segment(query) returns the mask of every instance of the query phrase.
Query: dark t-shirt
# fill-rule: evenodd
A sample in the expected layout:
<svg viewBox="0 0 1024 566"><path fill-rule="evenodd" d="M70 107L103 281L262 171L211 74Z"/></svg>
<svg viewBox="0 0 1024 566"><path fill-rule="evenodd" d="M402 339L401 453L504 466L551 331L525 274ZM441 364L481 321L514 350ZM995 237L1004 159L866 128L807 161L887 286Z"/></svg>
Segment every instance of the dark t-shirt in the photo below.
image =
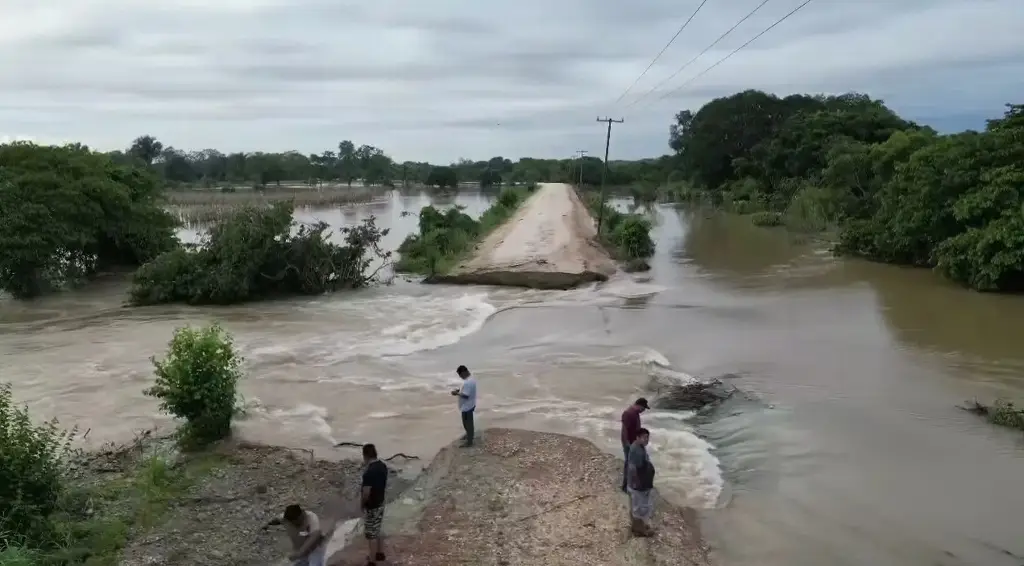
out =
<svg viewBox="0 0 1024 566"><path fill-rule="evenodd" d="M375 460L369 464L363 474L362 481L362 487L370 486L370 494L367 502L364 508L373 509L381 507L384 503L385 499L385 493L388 476L388 468L381 460Z"/></svg>
<svg viewBox="0 0 1024 566"><path fill-rule="evenodd" d="M640 412L635 406L631 406L622 412L621 421L622 421L621 434L621 440L624 445L630 445L635 441L641 426Z"/></svg>

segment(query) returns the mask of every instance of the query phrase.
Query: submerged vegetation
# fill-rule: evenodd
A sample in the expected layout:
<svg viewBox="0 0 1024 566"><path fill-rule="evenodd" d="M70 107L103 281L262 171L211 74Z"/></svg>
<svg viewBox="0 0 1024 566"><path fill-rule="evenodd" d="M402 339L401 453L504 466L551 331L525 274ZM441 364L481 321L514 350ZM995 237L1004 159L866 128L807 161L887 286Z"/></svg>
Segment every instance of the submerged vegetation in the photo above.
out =
<svg viewBox="0 0 1024 566"><path fill-rule="evenodd" d="M783 98L753 90L713 100L696 112L680 111L671 130L670 145L675 151L675 196L683 200L698 201L752 216L752 221L761 226L783 226L806 232L834 231L837 235L836 251L881 262L934 268L956 282L981 291L1024 292L1024 105L1009 105L1001 118L990 120L984 131L942 135L900 117L882 103L865 95L821 96L794 95Z"/></svg>
<svg viewBox="0 0 1024 566"><path fill-rule="evenodd" d="M985 405L975 400L967 405L960 408L984 417L990 423L997 425L1024 431L1024 408L1016 406L1013 402L1005 400L997 400L991 405Z"/></svg>
<svg viewBox="0 0 1024 566"><path fill-rule="evenodd" d="M525 188L503 188L493 205L484 212L479 219L474 219L457 206L443 212L432 206L424 206L419 213L418 231L408 236L397 250L400 258L395 265L396 271L430 276L445 273L452 269L477 242L513 215L518 208L535 189L537 185L531 185Z"/></svg>
<svg viewBox="0 0 1024 566"><path fill-rule="evenodd" d="M200 246L183 246L163 254L142 266L134 275L130 295L132 303L139 305L180 302L191 304L231 304L280 296L309 295L367 286L376 280L377 271L369 272L373 261L386 262L392 253L380 249L380 241L388 232L377 227L373 216L354 226L341 228L342 244L330 240L332 229L327 223L299 224L293 220L293 206L289 203L278 203L266 208L246 207L208 229Z"/></svg>
<svg viewBox="0 0 1024 566"><path fill-rule="evenodd" d="M600 195L593 193L583 195L585 203L595 219L600 219L600 239L602 244L616 260L623 262L627 271L642 271L650 268L646 260L653 256L655 251L655 244L649 233L653 227L650 219L640 213L623 213L606 203L602 205Z"/></svg>

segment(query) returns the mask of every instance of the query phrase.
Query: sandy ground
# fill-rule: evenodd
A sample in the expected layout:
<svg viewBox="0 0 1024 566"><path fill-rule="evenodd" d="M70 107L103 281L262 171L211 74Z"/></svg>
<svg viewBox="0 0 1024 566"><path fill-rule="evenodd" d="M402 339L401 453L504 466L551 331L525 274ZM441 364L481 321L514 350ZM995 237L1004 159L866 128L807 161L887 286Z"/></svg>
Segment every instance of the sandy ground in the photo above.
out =
<svg viewBox="0 0 1024 566"><path fill-rule="evenodd" d="M425 566L488 565L521 566L703 566L708 564L707 552L692 512L669 504L657 497L654 538L638 539L629 535L627 498L619 489L623 463L586 440L564 435L507 429L486 429L474 448L466 449L450 446L441 451L411 489L387 506L384 528L388 565ZM366 563L365 542L352 536L349 545L331 557L331 566L361 566Z"/></svg>
<svg viewBox="0 0 1024 566"><path fill-rule="evenodd" d="M558 183L544 183L519 209L513 217L478 244L473 254L446 276L439 278L440 282L521 286L539 288L567 288L597 280L603 280L616 271L615 263L597 242L595 222L584 204L570 185Z"/></svg>

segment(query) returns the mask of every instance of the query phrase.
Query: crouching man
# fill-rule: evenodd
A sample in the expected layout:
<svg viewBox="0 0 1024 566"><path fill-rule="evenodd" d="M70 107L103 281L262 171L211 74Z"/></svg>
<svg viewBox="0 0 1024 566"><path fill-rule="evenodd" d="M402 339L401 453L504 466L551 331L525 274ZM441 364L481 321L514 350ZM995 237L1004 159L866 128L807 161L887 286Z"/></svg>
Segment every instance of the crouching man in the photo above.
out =
<svg viewBox="0 0 1024 566"><path fill-rule="evenodd" d="M653 516L653 484L655 473L654 467L650 460L647 448L649 442L650 434L646 428L639 428L636 438L631 445L628 458L628 491L630 498L631 532L636 536L647 537L654 535L651 523Z"/></svg>
<svg viewBox="0 0 1024 566"><path fill-rule="evenodd" d="M294 566L326 566L327 537L323 534L317 515L311 511L303 510L301 506L294 504L286 507L284 512L283 519L274 519L266 526L277 525L284 525L292 545L292 553L287 557L293 562Z"/></svg>

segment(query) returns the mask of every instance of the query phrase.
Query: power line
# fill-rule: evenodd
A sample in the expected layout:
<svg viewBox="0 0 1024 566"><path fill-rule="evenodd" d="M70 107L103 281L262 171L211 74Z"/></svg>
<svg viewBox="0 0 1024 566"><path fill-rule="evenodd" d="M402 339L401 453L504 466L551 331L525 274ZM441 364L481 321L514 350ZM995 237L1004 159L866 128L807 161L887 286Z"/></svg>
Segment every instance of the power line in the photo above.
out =
<svg viewBox="0 0 1024 566"><path fill-rule="evenodd" d="M684 70L705 54L744 22L752 16L766 4L771 0L763 0L759 5L741 19L698 54L676 70L676 71L629 104L627 108L632 107L653 93L680 74Z"/></svg>
<svg viewBox="0 0 1024 566"><path fill-rule="evenodd" d="M814 0L806 0L794 9L767 28L703 71L672 90L667 92L657 99L662 100L671 95L681 90L688 85L692 83L749 45L769 31L790 17L813 1Z"/></svg>
<svg viewBox="0 0 1024 566"><path fill-rule="evenodd" d="M613 104L617 104L627 96L627 95L639 82L680 35L701 9L709 0L703 0L700 4L678 30L675 34L654 58L645 69L622 94Z"/></svg>

